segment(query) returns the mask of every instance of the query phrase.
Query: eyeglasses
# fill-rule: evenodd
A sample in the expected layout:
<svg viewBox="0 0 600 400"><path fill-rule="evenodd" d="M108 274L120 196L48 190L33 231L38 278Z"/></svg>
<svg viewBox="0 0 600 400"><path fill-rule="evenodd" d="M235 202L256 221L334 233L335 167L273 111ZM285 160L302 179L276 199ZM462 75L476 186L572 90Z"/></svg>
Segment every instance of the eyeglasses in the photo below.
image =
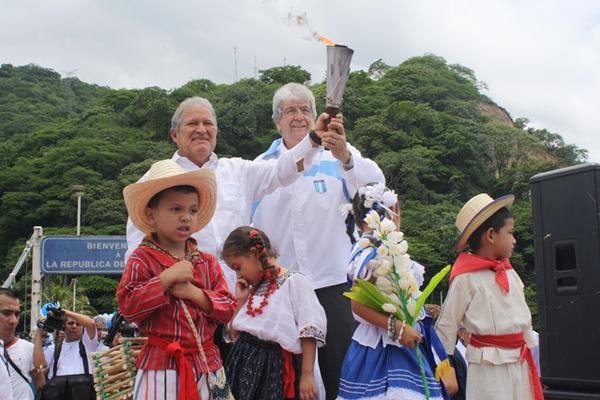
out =
<svg viewBox="0 0 600 400"><path fill-rule="evenodd" d="M288 107L284 109L283 110L283 114L286 116L294 116L299 112L305 116L312 115L312 109L309 107L303 106L305 107Z"/></svg>

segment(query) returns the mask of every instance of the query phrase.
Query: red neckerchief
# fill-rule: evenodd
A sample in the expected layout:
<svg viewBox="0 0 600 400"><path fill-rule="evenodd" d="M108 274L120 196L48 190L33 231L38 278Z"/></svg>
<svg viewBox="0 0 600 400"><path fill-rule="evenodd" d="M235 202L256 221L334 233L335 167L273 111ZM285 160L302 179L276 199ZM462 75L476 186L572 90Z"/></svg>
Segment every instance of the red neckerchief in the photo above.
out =
<svg viewBox="0 0 600 400"><path fill-rule="evenodd" d="M450 283L458 275L466 273L489 269L496 273L496 281L501 288L507 293L509 292L509 285L506 270L513 268L508 258L504 258L500 260L495 260L470 253L460 253L452 268L450 275Z"/></svg>
<svg viewBox="0 0 600 400"><path fill-rule="evenodd" d="M514 349L515 348L520 348L521 350L520 358L521 362L526 361L529 367L529 374L532 388L535 400L542 400L544 399L542 387L531 351L525 342L523 332L513 334L493 335L482 335L472 334L470 340L469 345L479 348L484 347L494 347Z"/></svg>

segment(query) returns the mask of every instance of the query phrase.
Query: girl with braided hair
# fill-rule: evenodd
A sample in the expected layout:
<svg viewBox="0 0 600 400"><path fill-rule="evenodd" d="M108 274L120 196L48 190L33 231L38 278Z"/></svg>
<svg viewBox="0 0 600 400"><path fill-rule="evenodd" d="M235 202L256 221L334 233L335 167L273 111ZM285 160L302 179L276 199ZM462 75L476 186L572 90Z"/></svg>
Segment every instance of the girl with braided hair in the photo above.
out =
<svg viewBox="0 0 600 400"><path fill-rule="evenodd" d="M423 309L414 328L404 322L352 300L352 310L359 325L356 329L342 365L338 400L354 400L367 398L374 400L422 400L426 399L437 400L448 399L447 391L455 392L455 378L450 368L438 368L446 387L436 379L437 360L445 360L447 356L441 342L435 333L431 319ZM396 226L395 232L399 234L400 222L398 199L395 193L380 183L372 183L359 188L351 204L343 209L349 213L346 219L347 230L353 245L348 264L348 278L354 282L360 279L375 281L379 255L377 250L381 239L370 225L371 217ZM411 260L410 269L418 286L423 284L424 267ZM421 370L414 347L419 346L424 355L423 370ZM353 234L355 225L361 236L357 242ZM427 381L428 389L423 384L423 376Z"/></svg>
<svg viewBox="0 0 600 400"><path fill-rule="evenodd" d="M238 400L259 400L292 399L309 400L324 399L324 391L316 358L316 347L325 345L326 325L325 313L314 292L303 275L289 271L280 265L268 238L260 229L244 226L233 230L225 241L222 253L223 259L237 274L236 290L237 307L234 317L228 326L228 339L235 342L225 364L226 374L234 396Z"/></svg>

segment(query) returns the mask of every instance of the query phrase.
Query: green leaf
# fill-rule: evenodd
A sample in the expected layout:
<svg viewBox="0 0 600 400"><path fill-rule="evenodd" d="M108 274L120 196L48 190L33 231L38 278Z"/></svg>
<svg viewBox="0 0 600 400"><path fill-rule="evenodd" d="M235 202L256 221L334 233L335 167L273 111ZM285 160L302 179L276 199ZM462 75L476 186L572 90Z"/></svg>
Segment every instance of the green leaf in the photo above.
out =
<svg viewBox="0 0 600 400"><path fill-rule="evenodd" d="M361 279L357 280L358 286L370 297L375 301L379 303L380 306L386 303L391 303L390 299L382 293L380 291L375 285L368 281Z"/></svg>
<svg viewBox="0 0 600 400"><path fill-rule="evenodd" d="M431 279L427 286L419 297L417 301L413 317L414 321L418 316L421 309L425 303L427 299L435 289L438 285L445 277L450 270L452 265L447 265Z"/></svg>
<svg viewBox="0 0 600 400"><path fill-rule="evenodd" d="M370 299L370 298L363 293L358 290L352 290L344 293L344 296L350 299L366 306L375 310L380 310L380 308L378 304Z"/></svg>

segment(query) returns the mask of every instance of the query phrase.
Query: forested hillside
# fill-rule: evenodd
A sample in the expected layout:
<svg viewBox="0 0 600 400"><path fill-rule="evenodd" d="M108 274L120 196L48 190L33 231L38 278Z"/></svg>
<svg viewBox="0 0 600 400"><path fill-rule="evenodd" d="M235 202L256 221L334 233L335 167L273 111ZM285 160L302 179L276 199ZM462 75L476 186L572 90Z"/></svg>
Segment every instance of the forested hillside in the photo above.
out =
<svg viewBox="0 0 600 400"><path fill-rule="evenodd" d="M206 97L215 105L219 129L217 153L222 156L256 157L278 135L271 120L271 102L274 91L285 82L310 80L310 75L300 67L288 66L261 71L259 79L245 79L232 84L217 84L207 80L195 80L171 91L155 87L131 90L106 88L82 82L76 78L63 78L54 71L33 65L17 67L4 63L0 69L0 267L0 278L4 279L15 263L34 225L42 225L46 234L75 234L76 206L72 185L84 185L82 234L123 234L127 216L120 192L124 186L136 180L156 160L170 157L174 149L167 136L171 116L177 104L186 97L196 95ZM430 275L454 259L451 247L457 233L452 222L462 203L478 192L487 192L494 196L512 192L518 197L515 205L517 246L513 264L529 286L528 295L534 295L532 224L527 181L533 174L585 161L587 151L565 143L560 135L543 129L526 128L527 121L524 117L512 121L506 112L484 95L473 71L461 65L450 65L440 57L427 55L410 59L397 66L388 66L379 59L366 71L355 71L350 76L343 109L350 142L381 166L389 184L401 197L402 223L409 242L411 256L425 265ZM114 300L115 280L86 278L79 286L87 290L91 305L100 311L109 311ZM318 100L318 109L323 109L325 83L321 82L311 86ZM23 288L25 283L22 278L16 287Z"/></svg>

